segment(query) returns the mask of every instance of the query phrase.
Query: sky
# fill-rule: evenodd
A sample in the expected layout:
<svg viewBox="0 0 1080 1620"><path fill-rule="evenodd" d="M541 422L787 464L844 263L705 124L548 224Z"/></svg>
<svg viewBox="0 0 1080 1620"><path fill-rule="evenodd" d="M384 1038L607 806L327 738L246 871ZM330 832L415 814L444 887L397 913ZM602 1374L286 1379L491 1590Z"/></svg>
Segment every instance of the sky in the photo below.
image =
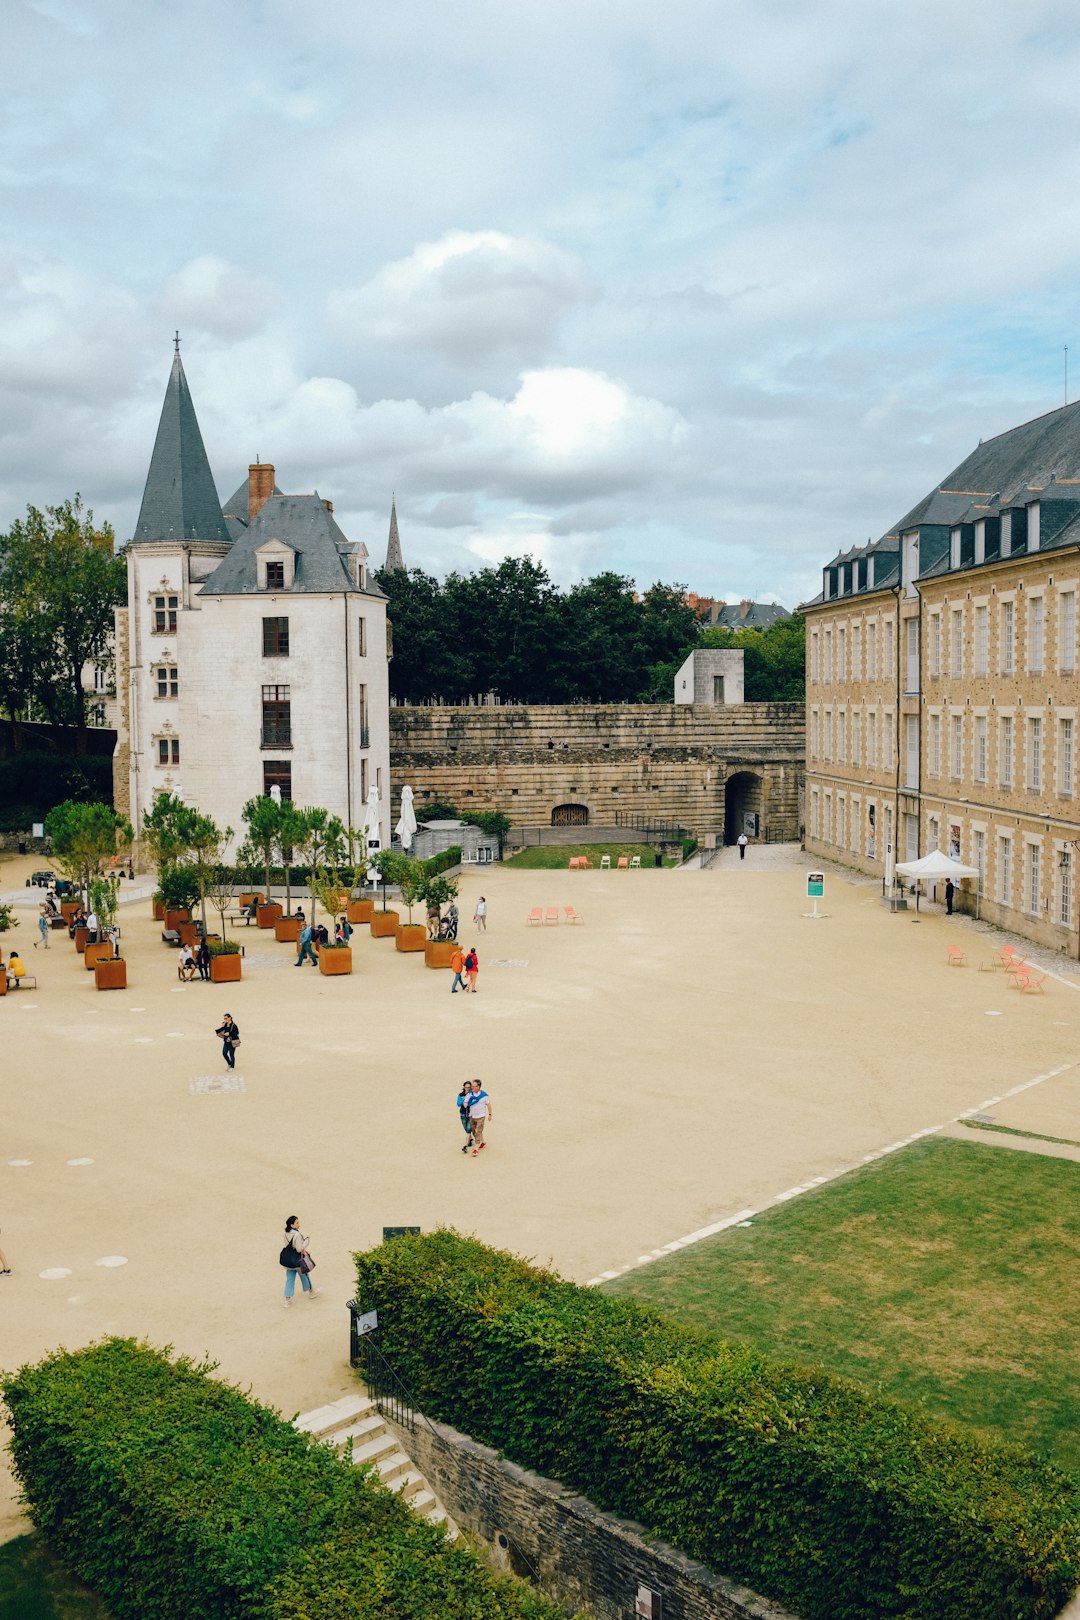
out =
<svg viewBox="0 0 1080 1620"><path fill-rule="evenodd" d="M394 495L406 562L441 576L514 556L536 556L562 587L610 568L645 586L658 579L713 596L798 602L814 594L834 551L882 534L980 441L1063 403L1067 344L1080 396L1080 235L1073 216L1080 157L1080 11L1061 0L770 0L589 0L440 0L6 0L0 93L0 531L25 511L78 493L125 540L134 530L176 331L220 497L227 499L257 457L274 462L281 488L327 495L343 528L381 564Z"/></svg>

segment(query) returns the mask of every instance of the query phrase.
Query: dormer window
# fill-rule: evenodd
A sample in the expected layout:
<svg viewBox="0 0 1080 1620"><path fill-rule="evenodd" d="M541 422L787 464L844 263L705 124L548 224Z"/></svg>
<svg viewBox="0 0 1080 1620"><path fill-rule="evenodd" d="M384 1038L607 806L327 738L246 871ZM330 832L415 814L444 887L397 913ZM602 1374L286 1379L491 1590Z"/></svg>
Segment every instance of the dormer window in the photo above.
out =
<svg viewBox="0 0 1080 1620"><path fill-rule="evenodd" d="M291 590L294 584L296 556L292 548L280 540L271 539L258 548L256 555L259 590L271 592Z"/></svg>
<svg viewBox="0 0 1080 1620"><path fill-rule="evenodd" d="M266 566L266 589L271 590L283 590L285 585L285 569L283 561L267 561Z"/></svg>

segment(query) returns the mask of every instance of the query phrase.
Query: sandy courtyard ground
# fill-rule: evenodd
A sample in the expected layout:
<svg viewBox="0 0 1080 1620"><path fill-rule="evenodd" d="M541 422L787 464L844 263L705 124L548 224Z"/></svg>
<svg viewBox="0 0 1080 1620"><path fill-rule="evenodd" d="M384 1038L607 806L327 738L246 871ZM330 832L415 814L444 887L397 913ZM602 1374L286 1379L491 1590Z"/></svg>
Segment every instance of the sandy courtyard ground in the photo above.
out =
<svg viewBox="0 0 1080 1620"><path fill-rule="evenodd" d="M988 941L939 916L889 916L874 887L829 875L823 921L806 921L804 858L766 866L752 855L742 866L664 873L488 871L462 879L463 939L481 886L490 906L477 996L450 995L450 977L357 930L352 978L325 979L257 929L237 931L248 952L241 986L182 986L146 900L122 910L130 989L100 994L64 934L34 951L33 910L2 945L18 945L40 984L0 1000L3 1083L0 1238L15 1271L0 1281L0 1363L7 1367L109 1333L133 1334L220 1362L224 1373L292 1415L348 1389L346 1301L351 1292L350 1251L379 1241L383 1224L452 1225L587 1280L714 1221L845 1166L1075 1059L1076 990L1053 982L1046 998L1020 996L1002 974L975 971ZM311 1237L322 1297L282 1310L281 1227L293 1211ZM462 1077L481 1076L494 1099L488 1149L476 1160L464 1155L454 1097ZM226 1072L212 1031L229 1009L241 1025L240 1093L202 1092L194 1082ZM531 906L571 903L582 911L584 927L528 928ZM23 1529L7 1479L0 1481L0 1539ZM1080 1087L1071 1068L1053 1086L1075 1112ZM958 941L970 952L965 970L947 967L945 946ZM0 886L11 890L24 871L9 861Z"/></svg>

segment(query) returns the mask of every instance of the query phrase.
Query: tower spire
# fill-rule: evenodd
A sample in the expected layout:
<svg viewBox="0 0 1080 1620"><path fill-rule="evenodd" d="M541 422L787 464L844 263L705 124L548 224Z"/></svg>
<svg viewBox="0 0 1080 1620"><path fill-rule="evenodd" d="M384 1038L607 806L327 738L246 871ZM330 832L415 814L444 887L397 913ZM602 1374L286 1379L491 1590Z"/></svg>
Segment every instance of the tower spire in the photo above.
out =
<svg viewBox="0 0 1080 1620"><path fill-rule="evenodd" d="M396 494L392 498L392 504L388 542L385 565L385 571L405 571L405 566L399 536L396 508Z"/></svg>
<svg viewBox="0 0 1080 1620"><path fill-rule="evenodd" d="M230 544L228 534L180 356L178 331L174 338L174 354L134 538L139 541L205 540Z"/></svg>

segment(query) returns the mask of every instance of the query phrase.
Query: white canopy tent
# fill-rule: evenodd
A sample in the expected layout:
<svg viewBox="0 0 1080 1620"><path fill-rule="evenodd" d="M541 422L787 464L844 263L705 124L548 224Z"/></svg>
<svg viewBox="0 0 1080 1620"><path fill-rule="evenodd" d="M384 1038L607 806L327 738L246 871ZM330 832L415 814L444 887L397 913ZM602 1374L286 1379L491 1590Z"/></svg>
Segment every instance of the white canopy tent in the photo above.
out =
<svg viewBox="0 0 1080 1620"><path fill-rule="evenodd" d="M898 875L912 881L922 881L931 884L951 879L956 884L962 879L979 877L978 869L966 865L940 851L935 851L915 861L897 863L895 870ZM976 915L978 915L978 894L976 890Z"/></svg>

